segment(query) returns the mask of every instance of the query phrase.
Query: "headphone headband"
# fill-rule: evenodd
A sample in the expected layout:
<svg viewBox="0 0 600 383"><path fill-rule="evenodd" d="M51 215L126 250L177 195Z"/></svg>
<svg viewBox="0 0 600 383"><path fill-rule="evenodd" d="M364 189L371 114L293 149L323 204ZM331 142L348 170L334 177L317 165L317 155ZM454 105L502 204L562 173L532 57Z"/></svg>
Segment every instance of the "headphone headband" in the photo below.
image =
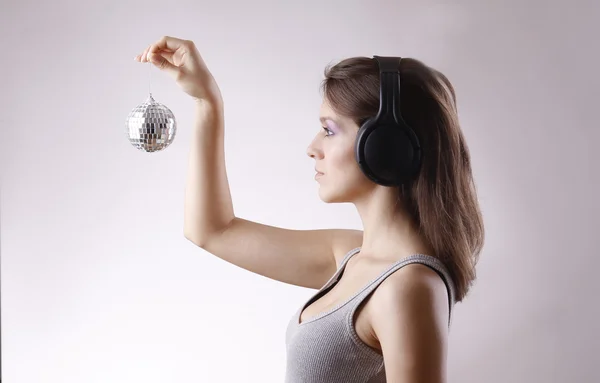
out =
<svg viewBox="0 0 600 383"><path fill-rule="evenodd" d="M400 98L400 85L401 81L400 70L401 57L373 56L379 66L380 86L380 103L378 113L363 123L358 133L355 148L355 157L361 169L366 176L378 184L386 186L400 186L412 180L419 169L421 158L421 149L416 134L404 120L401 113Z"/></svg>
<svg viewBox="0 0 600 383"><path fill-rule="evenodd" d="M372 56L378 62L380 77L380 105L379 110L375 118L376 122L394 123L398 124L401 118L400 107L400 77L399 68L401 57Z"/></svg>

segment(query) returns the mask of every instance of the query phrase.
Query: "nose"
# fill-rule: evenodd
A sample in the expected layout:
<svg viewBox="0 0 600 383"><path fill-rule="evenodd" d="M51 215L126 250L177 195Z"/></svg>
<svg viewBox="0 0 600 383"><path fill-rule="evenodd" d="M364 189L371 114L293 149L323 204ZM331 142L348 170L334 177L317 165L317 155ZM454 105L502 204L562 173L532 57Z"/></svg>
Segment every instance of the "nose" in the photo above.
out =
<svg viewBox="0 0 600 383"><path fill-rule="evenodd" d="M321 149L321 148L316 145L317 138L316 136L308 147L306 152L308 156L314 159L319 159L323 158L323 153Z"/></svg>

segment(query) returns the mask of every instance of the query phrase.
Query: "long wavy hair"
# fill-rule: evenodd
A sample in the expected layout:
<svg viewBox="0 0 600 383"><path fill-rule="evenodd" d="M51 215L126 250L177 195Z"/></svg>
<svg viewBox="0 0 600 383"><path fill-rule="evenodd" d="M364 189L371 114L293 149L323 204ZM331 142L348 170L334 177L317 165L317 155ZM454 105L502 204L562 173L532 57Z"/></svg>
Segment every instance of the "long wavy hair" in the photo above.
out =
<svg viewBox="0 0 600 383"><path fill-rule="evenodd" d="M476 266L484 241L484 226L472 173L470 154L458 120L455 91L447 76L414 58L403 58L400 63L401 89L400 99L403 119L414 129L420 141L423 152L421 168L415 180L398 188L398 199L418 228L420 233L433 249L436 257L446 265L454 281L457 303L463 300L476 278ZM336 113L350 118L359 126L377 113L379 106L380 82L377 61L366 57L350 57L325 68L325 76L320 89Z"/></svg>

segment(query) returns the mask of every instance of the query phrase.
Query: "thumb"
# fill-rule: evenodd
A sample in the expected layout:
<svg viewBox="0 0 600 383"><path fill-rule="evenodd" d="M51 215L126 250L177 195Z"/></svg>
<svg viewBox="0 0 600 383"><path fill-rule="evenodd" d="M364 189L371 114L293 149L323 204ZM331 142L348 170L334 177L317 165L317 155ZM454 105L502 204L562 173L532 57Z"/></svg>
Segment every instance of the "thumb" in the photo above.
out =
<svg viewBox="0 0 600 383"><path fill-rule="evenodd" d="M173 74L178 71L178 67L170 63L167 59L156 53L149 53L148 56L150 62L160 69Z"/></svg>

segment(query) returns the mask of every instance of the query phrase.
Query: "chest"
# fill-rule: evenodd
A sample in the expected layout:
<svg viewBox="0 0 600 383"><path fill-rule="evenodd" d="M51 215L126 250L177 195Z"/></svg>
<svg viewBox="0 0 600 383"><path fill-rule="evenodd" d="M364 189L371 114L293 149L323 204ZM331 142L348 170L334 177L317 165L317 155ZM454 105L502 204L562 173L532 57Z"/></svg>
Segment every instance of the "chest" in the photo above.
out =
<svg viewBox="0 0 600 383"><path fill-rule="evenodd" d="M358 273L343 272L344 276L339 276L326 288L322 290L310 299L300 312L299 317L299 324L312 320L317 319L331 312L342 305L356 298L357 294L377 276L376 272L370 271ZM371 324L372 307L373 303L371 303L372 293L362 300L357 308L353 317L353 325L359 338L366 344L372 348L379 351L381 350L380 345L374 334Z"/></svg>

